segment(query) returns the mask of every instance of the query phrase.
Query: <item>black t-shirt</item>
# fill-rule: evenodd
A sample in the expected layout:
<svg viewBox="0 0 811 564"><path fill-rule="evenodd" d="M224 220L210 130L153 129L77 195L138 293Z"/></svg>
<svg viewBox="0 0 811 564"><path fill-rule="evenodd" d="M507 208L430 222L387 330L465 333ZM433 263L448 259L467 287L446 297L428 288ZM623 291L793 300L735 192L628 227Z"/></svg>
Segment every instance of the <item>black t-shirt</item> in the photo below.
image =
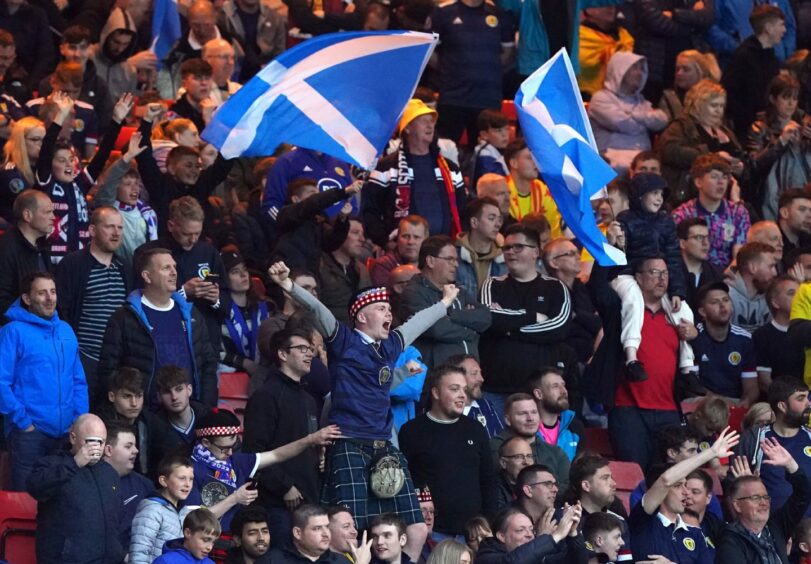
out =
<svg viewBox="0 0 811 564"><path fill-rule="evenodd" d="M245 40L246 48L256 51L258 50L257 43L257 31L259 12L249 13L237 8L236 12L241 21L245 34Z"/></svg>
<svg viewBox="0 0 811 564"><path fill-rule="evenodd" d="M788 338L787 332L780 329L771 322L755 330L753 336L758 372L765 372L770 371L773 379L782 376L790 375L799 378L803 378L805 358L803 349L791 343Z"/></svg>

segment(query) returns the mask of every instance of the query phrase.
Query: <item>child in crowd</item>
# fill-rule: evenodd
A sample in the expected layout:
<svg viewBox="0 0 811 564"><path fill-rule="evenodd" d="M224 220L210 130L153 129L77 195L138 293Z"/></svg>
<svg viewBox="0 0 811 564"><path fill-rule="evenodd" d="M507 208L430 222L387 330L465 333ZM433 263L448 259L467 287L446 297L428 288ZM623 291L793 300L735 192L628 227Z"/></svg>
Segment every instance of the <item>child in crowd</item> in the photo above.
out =
<svg viewBox="0 0 811 564"><path fill-rule="evenodd" d="M106 170L95 198L97 205L112 205L120 211L124 222L123 237L117 255L130 262L136 249L148 241L156 240L158 236L158 220L155 211L140 199L141 178L137 170L131 166L133 161L146 147L140 145L142 137L139 132L135 132L130 138L127 151Z"/></svg>
<svg viewBox="0 0 811 564"><path fill-rule="evenodd" d="M183 521L190 511L183 505L192 490L194 475L192 462L187 456L171 455L161 461L158 472L158 482L161 487L149 497L140 502L132 525L129 558L130 564L149 564L159 557L163 548L166 543L183 535Z"/></svg>
<svg viewBox="0 0 811 564"><path fill-rule="evenodd" d="M614 562L618 560L619 553L624 546L622 531L622 523L618 517L609 513L600 511L586 515L582 532L585 541L587 550L591 556L587 561L591 564L595 564L599 562Z"/></svg>
<svg viewBox="0 0 811 564"><path fill-rule="evenodd" d="M167 170L166 165L167 156L174 147L182 146L198 148L200 144L200 139L198 130L193 121L185 118L175 118L171 120L162 122L153 128L152 134L153 154L154 158L160 169L164 174Z"/></svg>
<svg viewBox="0 0 811 564"><path fill-rule="evenodd" d="M701 400L695 411L687 416L687 424L699 438L698 453L710 447L717 437L729 424L730 412L729 406L723 398L715 396L710 396ZM716 458L710 462L710 467L722 476L727 470L721 466L727 462Z"/></svg>
<svg viewBox="0 0 811 564"><path fill-rule="evenodd" d="M624 238L620 244L625 250L629 266L648 258L662 254L667 265L667 272L647 272L643 274L664 278L667 282L668 292L662 300L663 309L677 328L683 323L693 324L693 314L686 302L682 302L686 294L682 265L675 223L662 208L667 195L667 185L662 176L649 173L638 173L631 181L630 208L617 215L617 225L624 235L618 238L616 230L609 229L607 235L612 245ZM626 375L631 382L645 381L648 376L642 364L637 358L637 351L641 342L641 333L644 317L644 301L634 275L623 273L612 280L611 285L622 300L622 327L621 340L626 356ZM684 372L691 370L694 365L692 347L681 340L679 368Z"/></svg>
<svg viewBox="0 0 811 564"><path fill-rule="evenodd" d="M198 562L204 564L215 564L208 556L212 549L215 541L220 535L222 530L219 522L212 512L204 508L199 508L189 513L183 522L182 538L167 541L163 549L163 554L153 562L157 564L178 564L192 562Z"/></svg>
<svg viewBox="0 0 811 564"><path fill-rule="evenodd" d="M505 176L509 174L509 170L502 154L510 139L509 123L507 117L499 111L486 109L481 112L478 117L479 140L474 150L474 170L471 179L471 186L476 186L479 178L488 173L493 173Z"/></svg>
<svg viewBox="0 0 811 564"><path fill-rule="evenodd" d="M794 530L793 541L796 548L796 560L792 558L792 562L796 562L799 564L811 564L811 518L803 518Z"/></svg>
<svg viewBox="0 0 811 564"><path fill-rule="evenodd" d="M155 379L158 392L159 405L156 415L164 421L177 435L178 442L187 445L194 444L194 430L197 421L209 413L211 408L204 404L192 399L192 385L188 372L184 369L175 365L167 365L158 369Z"/></svg>

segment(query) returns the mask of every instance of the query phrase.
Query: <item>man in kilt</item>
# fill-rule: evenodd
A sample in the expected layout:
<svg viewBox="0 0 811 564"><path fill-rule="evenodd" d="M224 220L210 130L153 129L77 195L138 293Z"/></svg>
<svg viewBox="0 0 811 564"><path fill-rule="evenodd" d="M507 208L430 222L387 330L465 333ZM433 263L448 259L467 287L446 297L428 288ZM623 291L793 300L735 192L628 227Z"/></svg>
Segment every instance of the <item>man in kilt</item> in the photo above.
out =
<svg viewBox="0 0 811 564"><path fill-rule="evenodd" d="M331 403L328 422L340 426L342 436L327 450L325 483L322 492L323 504L347 506L355 517L359 531L365 529L374 516L386 513L395 513L406 522L408 541L404 550L413 561L417 560L427 535L427 531L405 457L391 444L392 426L389 392L392 382L394 364L403 350L426 330L445 315L459 291L454 285L444 285L442 301L420 311L395 330L391 332L392 316L387 288L365 288L356 294L348 309L355 329L337 321L330 311L308 292L299 287L290 280L288 267L281 261L270 266L269 273L272 280L297 301L312 312L326 341L332 382Z"/></svg>

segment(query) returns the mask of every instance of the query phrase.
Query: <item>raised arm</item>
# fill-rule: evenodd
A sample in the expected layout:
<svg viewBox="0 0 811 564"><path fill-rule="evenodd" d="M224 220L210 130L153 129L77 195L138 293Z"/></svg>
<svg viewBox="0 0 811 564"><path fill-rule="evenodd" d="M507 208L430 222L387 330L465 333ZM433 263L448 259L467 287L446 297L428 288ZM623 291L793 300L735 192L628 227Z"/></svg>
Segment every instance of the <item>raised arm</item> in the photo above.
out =
<svg viewBox="0 0 811 564"><path fill-rule="evenodd" d="M642 503L645 513L652 515L656 512L664 500L670 488L680 480L686 477L689 473L716 458L728 457L732 455L732 448L739 443L739 434L727 427L719 436L710 448L699 453L670 467L663 473L643 496Z"/></svg>
<svg viewBox="0 0 811 564"><path fill-rule="evenodd" d="M114 147L121 128L133 105L133 96L129 93L125 93L117 100L112 113L112 120L100 142L98 149L88 165L86 171L94 181L100 175Z"/></svg>
<svg viewBox="0 0 811 564"><path fill-rule="evenodd" d="M321 325L323 335L327 338L332 337L336 332L338 325L338 321L326 306L308 292L296 284L289 278L290 270L284 262L276 262L268 270L269 277L286 292L298 302L304 306L314 314L317 322Z"/></svg>
<svg viewBox="0 0 811 564"><path fill-rule="evenodd" d="M300 454L308 448L312 447L329 445L336 439L341 437L340 428L336 425L330 425L295 441L279 447L273 450L260 453L257 454L259 460L257 469L260 470L272 465L280 463L295 457Z"/></svg>
<svg viewBox="0 0 811 564"><path fill-rule="evenodd" d="M70 113L73 107L73 100L61 92L55 92L51 99L57 106L58 110L56 115L47 129L37 162L36 171L37 180L39 184L45 184L49 181L51 174L52 161L56 143L64 121Z"/></svg>
<svg viewBox="0 0 811 564"><path fill-rule="evenodd" d="M107 205L114 204L117 199L117 190L120 183L124 176L131 169L131 162L147 148L141 145L142 136L140 132L134 132L130 138L127 151L112 165L106 170L99 182L99 188L95 198L98 205Z"/></svg>
<svg viewBox="0 0 811 564"><path fill-rule="evenodd" d="M448 284L443 286L443 297L439 302L418 312L414 315L405 323L396 329L403 338L404 348L413 343L420 335L445 316L448 308L452 305L459 293L459 289L453 284Z"/></svg>

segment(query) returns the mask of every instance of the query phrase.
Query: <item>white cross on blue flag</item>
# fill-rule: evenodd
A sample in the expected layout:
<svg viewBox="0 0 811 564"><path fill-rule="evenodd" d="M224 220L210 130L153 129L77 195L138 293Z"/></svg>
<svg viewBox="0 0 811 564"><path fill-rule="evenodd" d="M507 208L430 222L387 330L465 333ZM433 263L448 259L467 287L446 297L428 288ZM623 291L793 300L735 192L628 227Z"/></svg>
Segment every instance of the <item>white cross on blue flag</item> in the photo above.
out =
<svg viewBox="0 0 811 564"><path fill-rule="evenodd" d="M609 244L597 225L591 204L591 199L602 194L606 184L617 175L599 154L566 50L562 49L523 82L515 97L516 112L529 149L536 161L566 224L599 264L606 266L627 264L625 254Z"/></svg>
<svg viewBox="0 0 811 564"><path fill-rule="evenodd" d="M371 168L390 137L407 103L415 91L419 79L437 42L436 35L405 31L347 32L317 36L285 52L265 67L218 109L201 136L216 147L226 158L269 155L283 142L319 151L366 169Z"/></svg>

